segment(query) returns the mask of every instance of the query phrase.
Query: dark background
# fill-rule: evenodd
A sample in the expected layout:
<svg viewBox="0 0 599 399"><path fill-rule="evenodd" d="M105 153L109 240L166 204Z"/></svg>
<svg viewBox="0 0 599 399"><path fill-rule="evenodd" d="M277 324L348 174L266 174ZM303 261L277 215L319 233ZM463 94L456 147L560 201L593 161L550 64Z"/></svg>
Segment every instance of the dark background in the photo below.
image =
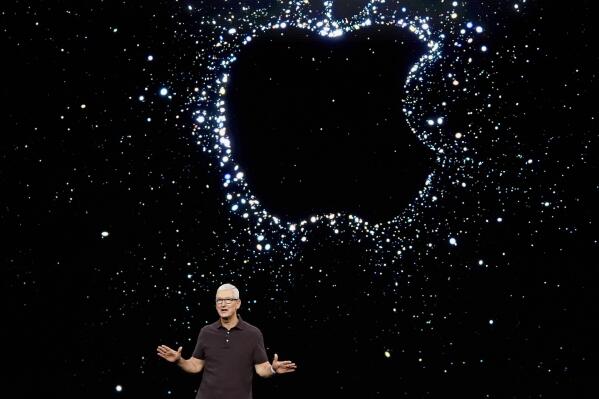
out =
<svg viewBox="0 0 599 399"><path fill-rule="evenodd" d="M516 14L512 2L465 3L463 9L484 26L490 48L496 48L494 81L502 95L499 114L514 136L498 137L478 151L505 173L475 176L479 181L469 193L448 199L436 216L467 237L456 249L440 244L428 250L424 238L400 260L378 253L377 243L348 235L332 240L326 232L316 230L298 257L281 252L254 258L252 243L239 239L248 226L227 211L214 161L194 144L188 96L201 79L202 38L196 17L241 11L241 2L190 2L198 13L186 13L187 3L171 1L149 2L18 2L2 6L2 127L0 161L0 203L5 391L8 397L192 397L201 379L183 373L155 356L157 344L181 345L189 357L200 327L216 318L212 298L219 284L231 281L242 290L242 317L263 329L268 353L298 362L296 374L254 381L254 398L356 395L363 398L428 397L595 397L597 271L598 239L595 225L598 196L596 108L597 57L595 11L588 0L566 3L526 2ZM382 29L363 36L355 35L332 47L296 31L257 40L232 69L230 104L238 156L258 197L276 214L295 218L330 210L352 212L374 221L389 220L409 203L434 160L408 129L401 111L402 86L407 70L419 55L419 43ZM406 2L418 14L436 16L448 8L439 2ZM540 162L532 174L522 175L516 154ZM362 4L358 1L335 6L339 15L350 14ZM485 222L486 215L501 215L505 221L498 226ZM276 3L245 2L250 7L277 7ZM172 99L158 95L161 87L169 87Z"/></svg>

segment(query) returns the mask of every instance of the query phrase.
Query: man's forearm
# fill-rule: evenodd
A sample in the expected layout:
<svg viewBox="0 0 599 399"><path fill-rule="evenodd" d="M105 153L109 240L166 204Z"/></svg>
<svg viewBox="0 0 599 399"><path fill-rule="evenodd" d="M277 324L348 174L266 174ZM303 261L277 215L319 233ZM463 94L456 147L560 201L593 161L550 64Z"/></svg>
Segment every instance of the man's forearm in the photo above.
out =
<svg viewBox="0 0 599 399"><path fill-rule="evenodd" d="M195 362L190 359L185 359L181 357L176 363L178 366L186 372L191 373L198 373L202 371L203 367L204 366Z"/></svg>

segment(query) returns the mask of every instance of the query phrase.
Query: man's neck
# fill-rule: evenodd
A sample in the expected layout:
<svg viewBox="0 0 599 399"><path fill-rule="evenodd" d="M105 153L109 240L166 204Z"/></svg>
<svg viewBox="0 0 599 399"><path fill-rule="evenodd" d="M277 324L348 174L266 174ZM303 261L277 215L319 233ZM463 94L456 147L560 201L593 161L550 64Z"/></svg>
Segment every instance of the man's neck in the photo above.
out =
<svg viewBox="0 0 599 399"><path fill-rule="evenodd" d="M239 321L237 314L235 314L228 318L221 318L220 320L223 327L229 330L237 325Z"/></svg>

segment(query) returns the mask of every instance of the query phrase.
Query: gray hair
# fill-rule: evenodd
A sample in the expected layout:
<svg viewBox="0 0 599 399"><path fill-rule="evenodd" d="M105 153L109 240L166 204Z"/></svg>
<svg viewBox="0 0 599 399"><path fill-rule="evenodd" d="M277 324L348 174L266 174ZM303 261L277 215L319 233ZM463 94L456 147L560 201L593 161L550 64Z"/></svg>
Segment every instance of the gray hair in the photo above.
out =
<svg viewBox="0 0 599 399"><path fill-rule="evenodd" d="M221 285L217 290L217 294L219 291L226 290L232 290L233 292L233 297L234 295L235 299L239 299L240 297L239 291L234 285L228 283Z"/></svg>

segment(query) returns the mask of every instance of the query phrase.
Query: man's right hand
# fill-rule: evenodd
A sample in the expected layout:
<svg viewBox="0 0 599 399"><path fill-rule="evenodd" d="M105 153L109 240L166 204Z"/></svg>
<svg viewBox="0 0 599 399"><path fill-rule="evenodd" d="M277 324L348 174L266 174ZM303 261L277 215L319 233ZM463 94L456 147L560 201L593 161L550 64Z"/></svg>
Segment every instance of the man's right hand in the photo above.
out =
<svg viewBox="0 0 599 399"><path fill-rule="evenodd" d="M179 350L176 351L169 347L165 345L159 345L157 348L157 355L165 359L170 362L174 363L179 361L181 358L182 346L177 349Z"/></svg>

